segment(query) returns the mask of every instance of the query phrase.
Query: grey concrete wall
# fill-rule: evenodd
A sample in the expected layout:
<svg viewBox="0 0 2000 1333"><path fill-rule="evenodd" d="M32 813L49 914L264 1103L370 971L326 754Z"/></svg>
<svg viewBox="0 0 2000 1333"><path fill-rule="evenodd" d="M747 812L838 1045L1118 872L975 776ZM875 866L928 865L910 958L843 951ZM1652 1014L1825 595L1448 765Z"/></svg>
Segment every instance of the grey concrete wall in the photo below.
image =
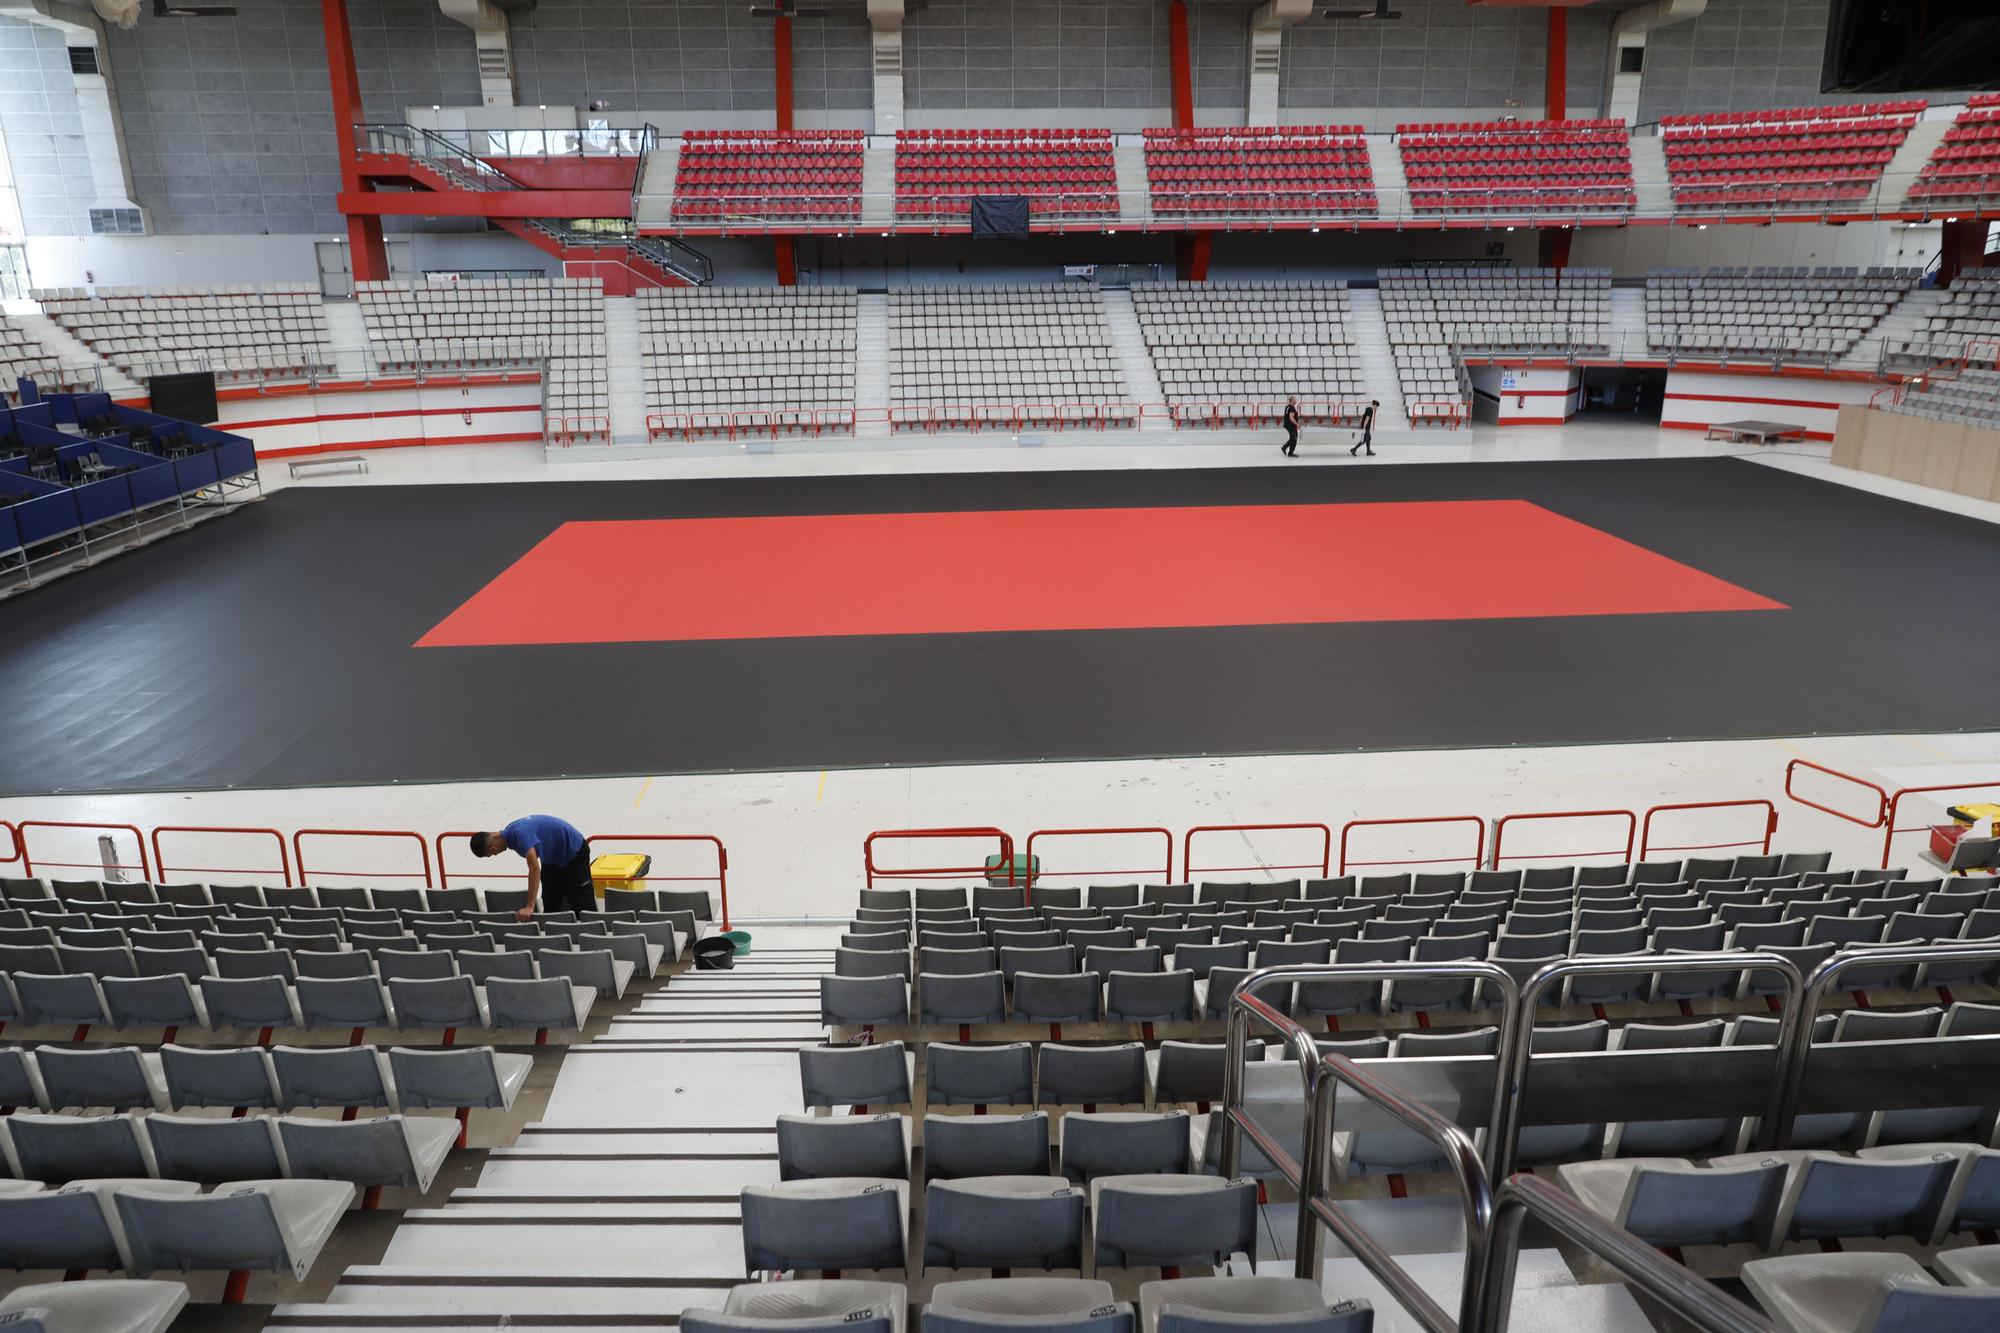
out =
<svg viewBox="0 0 2000 1333"><path fill-rule="evenodd" d="M1280 109L1294 113L1320 108L1383 114L1344 116L1386 130L1403 115L1466 111L1539 113L1545 101L1547 11L1528 7L1469 8L1462 0L1395 0L1404 17L1394 22L1308 20L1288 30L1280 83ZM1568 49L1568 113L1572 116L1594 115L1603 100L1610 16L1581 8L1570 10Z"/></svg>
<svg viewBox="0 0 2000 1333"><path fill-rule="evenodd" d="M1747 110L1863 100L1848 96L1824 97L1818 91L1829 12L1828 0L1713 0L1700 18L1658 30L1649 37L1640 107L1640 121L1656 120L1662 115L1697 111Z"/></svg>
<svg viewBox="0 0 2000 1333"><path fill-rule="evenodd" d="M29 235L75 234L88 232L88 210L93 191L86 162L87 150L64 42L54 28L0 19L0 132L6 139L13 179L19 196L24 232Z"/></svg>

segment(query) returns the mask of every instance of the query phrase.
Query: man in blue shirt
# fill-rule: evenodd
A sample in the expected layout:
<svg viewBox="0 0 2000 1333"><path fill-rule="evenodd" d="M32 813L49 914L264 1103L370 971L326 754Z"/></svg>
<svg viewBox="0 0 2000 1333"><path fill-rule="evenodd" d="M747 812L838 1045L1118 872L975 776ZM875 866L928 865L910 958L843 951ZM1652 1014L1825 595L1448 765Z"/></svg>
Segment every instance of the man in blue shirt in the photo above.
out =
<svg viewBox="0 0 2000 1333"><path fill-rule="evenodd" d="M509 849L525 857L528 869L528 900L515 914L522 922L531 919L545 894L549 911L591 912L597 906L591 871L591 855L588 840L576 827L561 819L546 815L532 815L511 821L502 831L474 833L470 840L472 853L483 858Z"/></svg>

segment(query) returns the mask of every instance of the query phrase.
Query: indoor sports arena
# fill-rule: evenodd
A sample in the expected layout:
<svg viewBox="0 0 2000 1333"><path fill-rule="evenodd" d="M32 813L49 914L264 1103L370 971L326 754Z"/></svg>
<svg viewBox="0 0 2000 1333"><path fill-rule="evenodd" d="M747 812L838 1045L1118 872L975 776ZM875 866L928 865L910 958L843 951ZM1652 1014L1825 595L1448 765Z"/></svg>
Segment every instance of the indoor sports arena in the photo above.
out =
<svg viewBox="0 0 2000 1333"><path fill-rule="evenodd" d="M2000 19L1976 0L0 0L0 1244L0 1325L13 1333L1004 1333L1992 1333L2000 1312Z"/></svg>

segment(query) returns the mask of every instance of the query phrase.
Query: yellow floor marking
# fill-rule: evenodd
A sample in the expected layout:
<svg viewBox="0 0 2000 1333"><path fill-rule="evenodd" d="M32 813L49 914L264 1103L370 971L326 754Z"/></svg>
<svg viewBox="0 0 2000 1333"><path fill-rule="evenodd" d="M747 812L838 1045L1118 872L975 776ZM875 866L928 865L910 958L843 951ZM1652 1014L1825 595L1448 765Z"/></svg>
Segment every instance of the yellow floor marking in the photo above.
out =
<svg viewBox="0 0 2000 1333"><path fill-rule="evenodd" d="M655 779L650 775L643 784L634 802L634 810L638 809L642 806L643 802Z"/></svg>

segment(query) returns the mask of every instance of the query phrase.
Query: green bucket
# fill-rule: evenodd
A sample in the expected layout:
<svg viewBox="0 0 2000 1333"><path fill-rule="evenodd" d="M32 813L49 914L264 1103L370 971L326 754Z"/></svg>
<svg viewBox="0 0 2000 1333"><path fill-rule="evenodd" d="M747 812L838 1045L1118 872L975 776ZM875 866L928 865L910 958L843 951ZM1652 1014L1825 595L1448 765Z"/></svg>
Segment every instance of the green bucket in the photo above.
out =
<svg viewBox="0 0 2000 1333"><path fill-rule="evenodd" d="M721 937L730 940L734 946L734 954L739 957L747 955L751 952L752 944L752 936L750 932L739 930L729 930L721 933Z"/></svg>

